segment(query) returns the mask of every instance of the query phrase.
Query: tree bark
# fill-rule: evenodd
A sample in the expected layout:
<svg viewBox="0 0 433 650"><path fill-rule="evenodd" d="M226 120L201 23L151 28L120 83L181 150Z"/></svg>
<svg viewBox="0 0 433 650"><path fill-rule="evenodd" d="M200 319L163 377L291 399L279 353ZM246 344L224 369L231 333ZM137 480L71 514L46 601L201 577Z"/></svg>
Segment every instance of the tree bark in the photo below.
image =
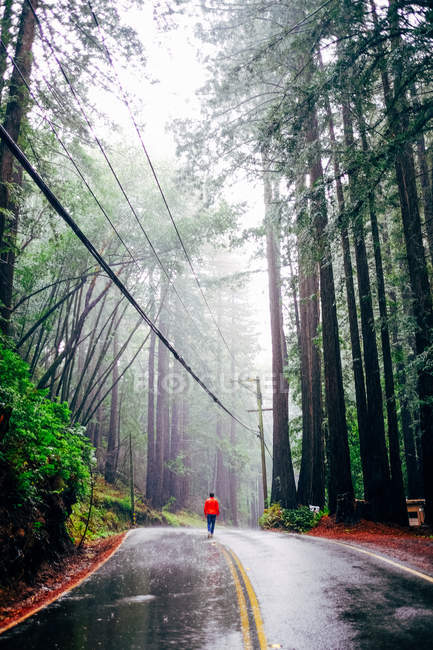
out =
<svg viewBox="0 0 433 650"><path fill-rule="evenodd" d="M296 488L290 449L288 425L288 405L287 386L283 371L283 344L281 338L281 312L282 308L279 251L279 241L274 222L275 213L272 203L272 188L270 174L266 169L267 165L263 155L265 173L263 177L265 210L266 250L268 269L268 278L271 325L273 389L273 462L271 502L279 502L284 508L295 508L297 504L296 495Z"/></svg>
<svg viewBox="0 0 433 650"><path fill-rule="evenodd" d="M330 465L329 470L328 494L330 513L336 513L338 519L351 520L354 515L354 495L350 467L350 462L339 339L339 332L336 308L335 290L331 254L327 237L327 215L326 200L323 183L323 172L320 154L318 126L315 106L310 98L305 134L307 146L309 150L309 169L311 189L311 213L320 265L320 291L322 314L323 350L326 403L328 418L328 457ZM337 510L337 497L339 497L339 503L343 503L344 495L344 510Z"/></svg>
<svg viewBox="0 0 433 650"><path fill-rule="evenodd" d="M118 334L115 330L113 341L113 356L116 361L114 362L112 374L113 388L111 392L110 422L109 427L107 445L107 450L105 466L105 480L112 485L115 482L116 474L116 449L118 442L118 410L119 406L118 393L118 379L119 373L117 357L118 351Z"/></svg>
<svg viewBox="0 0 433 650"><path fill-rule="evenodd" d="M393 73L394 91L392 92L386 67L386 59L382 59L381 74L383 90L390 132L401 139L395 146L395 168L403 226L412 295L413 311L416 323L415 341L417 355L421 359L432 344L433 318L432 297L426 264L418 202L415 168L411 144L405 140L404 135L408 125L407 99L404 90L400 87L402 74L402 63L400 54L398 4L393 0L389 0L389 15L392 32L391 43L393 54ZM426 523L433 525L433 375L423 362L418 369L418 394L420 402L420 419L423 460ZM373 18L377 27L376 11L374 1L370 0Z"/></svg>
<svg viewBox="0 0 433 650"><path fill-rule="evenodd" d="M148 361L148 402L147 421L147 465L146 488L146 496L149 502L154 504L155 496L156 477L155 458L155 404L154 400L155 364L155 359L156 337L152 330L150 336L150 341Z"/></svg>
<svg viewBox="0 0 433 650"><path fill-rule="evenodd" d="M370 220L375 260L381 336L383 365L385 384L389 450L391 477L390 508L390 520L404 526L409 526L400 454L400 445L393 368L388 322L388 313L380 239L373 191L368 198ZM368 153L368 148L365 125L362 110L358 110L358 116L363 152Z"/></svg>
<svg viewBox="0 0 433 650"><path fill-rule="evenodd" d="M363 220L363 213L356 208L352 208L352 229L354 238L361 322L366 383L368 417L366 482L365 483L365 496L369 504L369 513L373 520L385 521L391 518L390 501L392 497L385 434L383 411L383 402L373 307ZM351 151L355 146L353 134L353 129L348 101L344 101L343 106L343 115L344 135L346 147ZM359 181L357 173L352 169L349 174L349 187L352 206L356 206L359 187Z"/></svg>
<svg viewBox="0 0 433 650"><path fill-rule="evenodd" d="M157 394L156 411L155 446L155 491L154 506L161 507L165 504L163 503L164 493L164 450L165 440L169 432L166 431L167 419L166 415L168 410L168 397L165 384L167 377L169 361L168 355L168 351L165 345L159 339L158 344ZM166 310L162 310L160 318L160 329L165 336L168 328L168 322ZM161 292L165 291L162 284ZM163 295L161 293L161 301Z"/></svg>
<svg viewBox="0 0 433 650"><path fill-rule="evenodd" d="M0 317L0 328L3 333L8 334L10 321L13 272L15 261L15 249L19 215L19 199L16 188L21 186L22 172L20 168L16 166L14 156L2 141L0 145ZM11 75L9 94L4 123L4 127L14 141L18 142L23 122L28 110L28 91L21 77L29 84L32 65L31 51L34 39L35 19L29 3L25 1L22 5L15 55L20 71L14 65ZM39 0L30 0L34 10L38 8ZM11 217L11 221L8 226L8 213Z"/></svg>

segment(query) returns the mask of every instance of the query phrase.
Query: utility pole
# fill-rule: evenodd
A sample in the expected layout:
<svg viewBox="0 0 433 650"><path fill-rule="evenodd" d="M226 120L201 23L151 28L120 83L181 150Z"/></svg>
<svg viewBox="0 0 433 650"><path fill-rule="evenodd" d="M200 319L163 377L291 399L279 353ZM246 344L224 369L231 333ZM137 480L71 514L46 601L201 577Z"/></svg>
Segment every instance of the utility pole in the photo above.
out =
<svg viewBox="0 0 433 650"><path fill-rule="evenodd" d="M267 508L268 491L267 493L267 481L266 466L265 455L264 432L263 422L262 401L262 396L260 383L260 379L257 375L255 379L256 385L256 393L258 410L259 420L259 434L261 449L262 477L263 485L264 503Z"/></svg>
<svg viewBox="0 0 433 650"><path fill-rule="evenodd" d="M262 476L263 487L264 503L266 508L268 498L266 465L265 454L264 428L263 423L263 410L273 410L271 409L263 409L262 404L262 396L260 383L260 379L257 375L255 378L248 378L243 381L255 382L256 388L257 410L248 409L248 412L258 412L259 420L259 435L258 435L261 447L261 454ZM237 381L242 385L242 379Z"/></svg>

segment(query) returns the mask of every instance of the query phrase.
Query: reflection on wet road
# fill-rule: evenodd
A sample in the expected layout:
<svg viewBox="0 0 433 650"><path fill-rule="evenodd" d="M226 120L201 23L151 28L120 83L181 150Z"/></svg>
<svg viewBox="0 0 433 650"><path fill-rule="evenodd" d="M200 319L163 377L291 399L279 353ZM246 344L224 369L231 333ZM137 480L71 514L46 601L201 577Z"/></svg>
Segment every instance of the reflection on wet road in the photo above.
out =
<svg viewBox="0 0 433 650"><path fill-rule="evenodd" d="M228 529L219 527L216 540L208 540L204 530L140 529L132 531L117 553L99 570L77 588L31 618L0 636L0 649L23 650L93 650L99 648L118 650L172 648L180 650L266 648L265 633L270 647L298 650L387 650L430 650L433 646L433 584L350 549L322 540L284 534ZM265 630L259 630L262 617Z"/></svg>
<svg viewBox="0 0 433 650"><path fill-rule="evenodd" d="M230 649L243 647L242 634L235 589L229 568L216 543L207 540L203 532L177 531L162 529L141 529L132 532L116 554L96 573L79 587L31 618L0 637L0 647L32 649L92 650L98 648L122 650L156 648L172 648L190 650L201 648Z"/></svg>

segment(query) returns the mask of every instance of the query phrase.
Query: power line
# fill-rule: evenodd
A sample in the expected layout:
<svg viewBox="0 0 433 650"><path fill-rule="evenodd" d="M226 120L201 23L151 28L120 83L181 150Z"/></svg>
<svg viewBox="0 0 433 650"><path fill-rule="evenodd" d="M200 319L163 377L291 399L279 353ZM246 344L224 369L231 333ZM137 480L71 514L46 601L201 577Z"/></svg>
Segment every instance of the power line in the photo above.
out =
<svg viewBox="0 0 433 650"><path fill-rule="evenodd" d="M82 102L67 74L63 65L59 59L50 40L45 37L41 23L30 1L26 0L30 7L36 22L38 26L41 39L49 48L69 88L92 135L117 184L129 207L156 259L158 263L174 290L179 300L187 313L189 313L187 308L179 294L166 268L158 254L151 240L143 226L137 213L129 198L104 148L100 140L94 131Z"/></svg>
<svg viewBox="0 0 433 650"><path fill-rule="evenodd" d="M82 115L100 150L123 195L127 202L157 261L179 301L188 316L198 332L201 333L191 313L181 297L174 283L171 278L147 233L143 227L137 214L126 192L123 187L117 174L101 142L95 133L85 110L80 99L73 86L62 64L58 59L51 43L44 35L41 24L32 7L31 8L39 28L41 38L45 44L49 47L57 64L79 107ZM141 268L136 259L126 244L121 237L101 204L95 195L70 154L61 140L50 120L46 118L57 138L91 194L98 205L135 263ZM206 364L201 357L194 344L193 347L204 368L206 368ZM42 111L44 110L35 98L35 101ZM8 54L15 66L16 62ZM44 76L43 77L49 88L50 86ZM25 83L30 92L31 92L27 83ZM27 1L31 7L30 1ZM33 93L30 94L34 97Z"/></svg>
<svg viewBox="0 0 433 650"><path fill-rule="evenodd" d="M85 235L41 177L2 125L0 123L0 137L18 161L27 172L45 196L51 205L73 231L112 281L126 298L159 339L168 349L176 359L209 396L215 403L227 413L230 417L247 430L255 432L232 413L206 385L192 369L147 315L99 252Z"/></svg>
<svg viewBox="0 0 433 650"><path fill-rule="evenodd" d="M116 228L105 209L84 176L80 168L73 158L57 131L53 123L45 113L44 107L40 103L35 95L32 91L27 81L24 77L14 57L11 56L8 52L5 44L0 37L0 43L4 50L6 55L10 60L20 76L34 102L42 112L42 117L49 125L51 129L64 151L66 155L74 167L89 192L120 241L123 245L134 263L140 267L140 266L134 255ZM44 80L46 81L45 77L43 76Z"/></svg>
<svg viewBox="0 0 433 650"><path fill-rule="evenodd" d="M192 262L182 238L170 207L147 149L143 140L141 132L136 121L119 75L107 45L97 17L92 7L90 0L88 0L88 5L94 21L97 28L110 65L114 71L124 103L127 108L141 145L146 158L168 214L180 243L184 254L195 280L207 308L210 314L216 328L223 342L231 357L234 356L220 328L213 312L204 293L198 277L193 266Z"/></svg>
<svg viewBox="0 0 433 650"><path fill-rule="evenodd" d="M134 207L131 202L100 140L94 131L81 100L76 91L64 67L58 57L50 40L45 37L41 23L32 6L30 0L27 0L39 29L39 31L42 42L46 44L50 50L74 98L77 103L81 113L101 152L125 199L149 245L158 263L165 275L174 292L186 313L189 317L197 330L201 334L200 330L197 325L191 313L184 302L155 248L151 240L143 226ZM196 351L197 355L205 369L207 364L201 359L200 354Z"/></svg>

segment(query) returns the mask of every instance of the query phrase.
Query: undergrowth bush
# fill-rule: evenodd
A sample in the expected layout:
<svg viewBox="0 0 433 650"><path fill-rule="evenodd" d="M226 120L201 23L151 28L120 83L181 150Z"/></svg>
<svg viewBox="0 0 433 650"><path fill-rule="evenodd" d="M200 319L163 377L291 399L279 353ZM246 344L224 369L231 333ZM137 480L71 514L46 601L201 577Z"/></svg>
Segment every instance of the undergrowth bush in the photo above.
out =
<svg viewBox="0 0 433 650"><path fill-rule="evenodd" d="M12 498L16 505L27 503L37 505L45 500L47 494L68 494L68 502L73 503L75 499L85 494L89 484L89 465L92 453L90 444L82 427L70 425L70 412L67 405L52 401L46 398L47 391L38 390L30 380L28 366L17 354L0 342L0 414L3 427L0 436L0 465L2 476L1 480L3 495L9 502Z"/></svg>
<svg viewBox="0 0 433 650"><path fill-rule="evenodd" d="M318 524L325 512L321 511L317 513L312 512L308 506L301 506L296 509L286 509L281 507L279 503L274 503L269 508L265 509L263 514L259 520L260 527L265 529L280 528L300 533L308 531Z"/></svg>

